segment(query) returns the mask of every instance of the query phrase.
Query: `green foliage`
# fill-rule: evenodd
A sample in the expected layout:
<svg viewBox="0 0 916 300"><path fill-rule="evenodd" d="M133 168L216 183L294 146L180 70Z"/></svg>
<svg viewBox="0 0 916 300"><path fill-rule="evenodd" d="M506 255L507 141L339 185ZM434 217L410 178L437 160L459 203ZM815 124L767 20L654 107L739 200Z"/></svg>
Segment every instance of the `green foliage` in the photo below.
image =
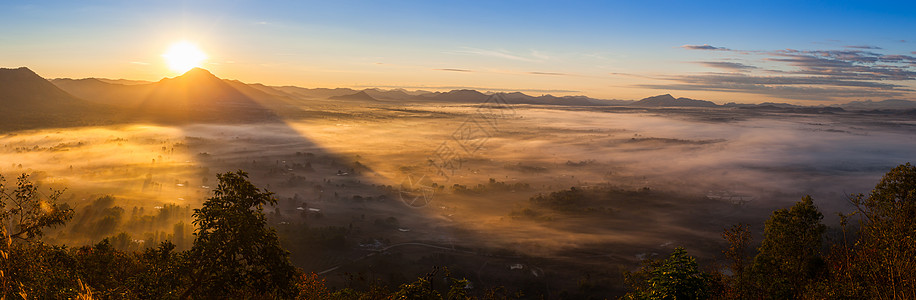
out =
<svg viewBox="0 0 916 300"><path fill-rule="evenodd" d="M130 288L132 292L132 296L141 299L172 299L177 298L180 290L186 283L187 267L187 251L179 252L174 251L176 246L169 242L164 242L155 248L149 248L136 256L142 265L142 269L136 273L127 280L127 284Z"/></svg>
<svg viewBox="0 0 916 300"><path fill-rule="evenodd" d="M743 224L739 224L727 229L722 233L722 237L728 242L728 248L723 250L723 254L733 263L729 267L736 276L743 274L747 266L747 253L748 247L751 241L751 234L749 229L749 225Z"/></svg>
<svg viewBox="0 0 916 300"><path fill-rule="evenodd" d="M47 195L40 193L38 187L28 179L29 175L23 174L18 177L15 189L8 191L4 178L0 174L0 221L2 221L2 233L14 239L33 242L42 237L43 229L62 225L72 218L74 211L65 204L56 203L64 191L51 190Z"/></svg>
<svg viewBox="0 0 916 300"><path fill-rule="evenodd" d="M272 294L285 297L292 297L295 293L295 283L297 271L288 260L288 252L281 247L275 231L268 227L263 212L263 206L276 204L277 200L272 197L272 193L261 190L249 182L247 173L241 171L218 174L219 184L212 197L207 200L200 209L194 211L194 224L199 227L195 233L196 238L189 254L189 261L193 270L190 283L182 296L196 295L202 297L209 295L243 295L247 292L258 294Z"/></svg>
<svg viewBox="0 0 916 300"><path fill-rule="evenodd" d="M916 297L916 241L916 178L916 167L908 163L896 167L887 173L867 197L858 194L851 199L863 218L858 238L853 249L843 249L848 260L838 265L843 267L838 273L847 275L840 281L850 285L857 285L857 281L864 281L870 283L865 286L854 286L848 289L857 290L872 298L903 299Z"/></svg>
<svg viewBox="0 0 916 300"><path fill-rule="evenodd" d="M464 278L460 279L453 278L449 278L451 281L451 285L448 292L446 299L469 299L470 297L468 290L468 288L470 285L470 281Z"/></svg>
<svg viewBox="0 0 916 300"><path fill-rule="evenodd" d="M568 190L553 192L547 195L538 195L530 199L530 201L539 205L552 209L560 211L574 211L581 210L585 203L587 196L582 190L573 187Z"/></svg>
<svg viewBox="0 0 916 300"><path fill-rule="evenodd" d="M509 183L497 181L493 178L490 178L487 184L477 184L476 186L470 187L459 184L455 184L451 187L453 192L457 194L472 195L479 195L494 192L510 192L530 190L531 188L528 183Z"/></svg>
<svg viewBox="0 0 916 300"><path fill-rule="evenodd" d="M635 273L624 274L627 280L635 291L626 294L623 299L708 299L711 295L711 279L709 275L700 271L696 260L681 247L677 248L664 261L647 261L641 270Z"/></svg>
<svg viewBox="0 0 916 300"><path fill-rule="evenodd" d="M17 178L15 189L8 190L4 177L0 174L0 240L0 283L3 293L0 297L8 296L25 298L29 295L34 295L25 284L37 281L49 280L43 284L54 286L57 282L58 276L43 278L38 274L30 272L35 266L40 271L50 266L46 264L31 265L27 262L35 262L43 257L44 252L32 251L28 244L34 244L40 241L45 229L62 225L72 218L74 212L65 204L58 204L62 191L51 190L50 194L46 195L40 192L38 187L28 179L28 175L23 174ZM52 254L51 261L58 256Z"/></svg>
<svg viewBox="0 0 916 300"><path fill-rule="evenodd" d="M298 292L297 299L310 300L319 300L331 298L331 293L326 285L326 280L313 273L309 273L307 274L301 274L299 279L296 284Z"/></svg>
<svg viewBox="0 0 916 300"><path fill-rule="evenodd" d="M732 263L728 266L732 273L730 277L720 273L716 274L719 282L722 288L722 297L728 299L734 299L740 296L749 294L752 289L748 263L748 250L751 240L750 226L745 224L738 224L724 230L721 236L728 243L728 247L722 251L727 260Z"/></svg>
<svg viewBox="0 0 916 300"><path fill-rule="evenodd" d="M432 288L432 284L428 275L427 277L420 277L415 281L410 283L406 283L400 286L398 291L393 294L391 298L395 299L430 300L443 299L440 293Z"/></svg>
<svg viewBox="0 0 916 300"><path fill-rule="evenodd" d="M313 274L303 275L289 263L288 254L280 245L276 233L267 226L262 207L276 203L271 194L251 184L245 172L218 174L219 184L214 194L200 209L194 210L195 238L190 250L177 252L175 243L167 242L142 250L130 235L111 230L135 223L124 219L124 210L112 205L113 198L100 198L93 213L78 215L85 229L112 236L92 246L72 247L44 244L41 239L44 229L65 224L73 215L73 211L56 203L61 192L42 193L23 174L11 191L0 182L0 214L4 240L0 245L0 276L4 299L63 299L90 296L104 299L253 298L346 299L473 299L470 280L451 277L447 270L436 270L391 292L383 285L370 285L367 292L349 288L335 290L328 287L323 277ZM888 172L868 196L856 195L850 200L859 210L851 216L860 216L861 223L847 236L846 226L851 215L841 215L844 237L825 257L823 216L808 196L790 208L776 210L765 223L764 238L753 261L746 260L751 233L747 225L732 226L722 234L729 245L723 252L730 263L731 275L702 273L695 259L680 247L663 260L646 261L641 270L624 276L633 289L624 299L779 298L832 299L841 298L909 299L916 296L916 218L916 167L906 163ZM622 197L642 194L572 189L549 195L533 198L532 202L557 211L592 202L595 197ZM314 229L296 242L306 241L335 249L345 249L346 228L329 227ZM151 218L170 224L188 208L174 206ZM510 296L502 287L478 292L485 299L519 298L520 294ZM174 238L191 229L187 224L174 225ZM397 219L378 220L381 225L397 228ZM136 210L130 216L145 216Z"/></svg>
<svg viewBox="0 0 916 300"><path fill-rule="evenodd" d="M37 299L61 299L72 298L76 296L75 278L77 277L77 260L70 254L68 248L60 246L49 246L41 244L15 244L10 250L8 264L4 271L5 276L9 279L5 288L6 296L11 299L20 299L17 290L21 288L24 294Z"/></svg>
<svg viewBox="0 0 916 300"><path fill-rule="evenodd" d="M691 201L695 200L681 195L660 193L648 189L632 190L626 190L609 186L595 186L582 188L572 187L567 190L558 191L547 194L539 194L528 199L533 208L544 209L565 214L589 214L605 216L613 216L616 220L622 217L619 213L622 207L633 207L631 203L639 203L639 208L656 207L662 209L670 202ZM524 216L524 212L515 215Z"/></svg>
<svg viewBox="0 0 916 300"><path fill-rule="evenodd" d="M387 297L389 299L406 299L427 300L456 299L454 300L469 299L473 299L469 294L468 289L470 285L470 281L464 278L459 279L453 277L447 268L436 268L431 272L422 277L418 277L416 281L408 283L402 284L397 291ZM441 270L443 273L440 279L450 284L445 291L447 298L443 298L442 293L434 287L433 282L437 281L437 274ZM497 297L485 297L485 299L494 299Z"/></svg>
<svg viewBox="0 0 916 300"><path fill-rule="evenodd" d="M822 256L822 242L826 226L821 223L823 216L814 204L810 196L805 196L791 208L776 210L765 223L764 238L754 259L753 272L761 292L768 297L779 299L798 298L804 290L806 286L822 276L825 269L825 263Z"/></svg>

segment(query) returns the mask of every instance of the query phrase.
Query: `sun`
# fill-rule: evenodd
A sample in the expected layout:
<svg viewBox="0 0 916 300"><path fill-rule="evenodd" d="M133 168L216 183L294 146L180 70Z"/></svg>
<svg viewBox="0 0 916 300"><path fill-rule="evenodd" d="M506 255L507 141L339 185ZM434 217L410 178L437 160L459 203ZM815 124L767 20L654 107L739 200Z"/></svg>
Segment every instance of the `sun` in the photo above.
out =
<svg viewBox="0 0 916 300"><path fill-rule="evenodd" d="M162 55L168 64L171 70L179 73L183 73L195 67L201 67L203 61L207 59L207 55L195 45L186 41L181 41L170 46L167 52Z"/></svg>

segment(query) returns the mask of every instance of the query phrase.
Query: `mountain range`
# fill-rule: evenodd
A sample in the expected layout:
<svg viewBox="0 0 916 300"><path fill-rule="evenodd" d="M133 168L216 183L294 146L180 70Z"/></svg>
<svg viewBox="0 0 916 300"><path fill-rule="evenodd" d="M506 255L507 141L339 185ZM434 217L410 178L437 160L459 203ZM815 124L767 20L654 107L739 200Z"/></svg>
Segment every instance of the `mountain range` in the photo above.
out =
<svg viewBox="0 0 916 300"><path fill-rule="evenodd" d="M101 119L110 119L111 109L104 105L98 105L72 95L27 68L23 67L14 69L0 68L0 129L26 129L45 126L71 126L94 125L106 122Z"/></svg>
<svg viewBox="0 0 916 300"><path fill-rule="evenodd" d="M376 101L478 103L487 99L492 93L468 89L461 89L444 92L412 91L401 89L384 90L375 88L359 90L347 88L307 88L292 86L268 86L256 83L250 84L234 80L225 80L221 79L250 98L259 100L263 105L282 97L287 102L306 99L324 99L358 101ZM532 96L519 92L500 93L509 103L518 104L584 106L621 106L655 108L660 107L684 107L711 108L718 107L776 109L796 109L808 106L767 102L756 104L743 104L729 103L720 105L710 101L680 97L676 98L669 94L648 97L638 100L613 100L592 98L585 96L556 96L550 95ZM132 104L127 99L137 99L136 94L149 94L144 89L156 83L119 79L115 80L90 78L88 79L55 79L51 81L64 90L78 97L89 100L94 99L107 104ZM891 99L880 101L855 101L837 106L841 108L853 110L899 110L916 109L916 101ZM194 69L190 73L200 70L209 73L201 69ZM817 109L823 106L810 106ZM209 79L218 79L214 75Z"/></svg>
<svg viewBox="0 0 916 300"><path fill-rule="evenodd" d="M662 95L645 98L630 104L630 106L645 107L717 107L718 105L710 101L702 100L697 100L686 98L675 98L669 94Z"/></svg>
<svg viewBox="0 0 916 300"><path fill-rule="evenodd" d="M40 122L44 126L63 126L130 121L146 121L164 123L178 123L199 122L224 123L279 121L278 112L285 114L297 111L309 101L347 101L389 103L415 103L430 102L453 103L481 103L494 94L470 89L461 89L444 92L370 89L357 90L348 88L307 88L292 86L273 86L222 79L203 69L196 68L174 78L164 78L157 82L98 78L46 80L28 68L21 67L14 69L0 68L0 114L5 116L0 128L27 128ZM916 101L894 99L879 101L855 101L831 107L803 106L781 103L742 104L730 103L719 105L710 101L675 97L669 94L648 97L640 100L613 100L597 99L584 96L556 96L550 95L532 96L519 92L497 93L511 104L585 106L624 106L638 108L676 107L781 110L804 113L838 112L844 110L879 111L916 109Z"/></svg>

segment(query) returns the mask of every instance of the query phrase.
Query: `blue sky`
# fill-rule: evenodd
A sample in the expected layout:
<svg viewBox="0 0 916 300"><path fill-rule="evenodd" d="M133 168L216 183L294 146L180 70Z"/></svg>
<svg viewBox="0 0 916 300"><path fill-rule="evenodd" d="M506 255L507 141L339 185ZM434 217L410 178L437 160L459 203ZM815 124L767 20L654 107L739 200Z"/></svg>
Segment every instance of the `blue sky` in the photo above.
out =
<svg viewBox="0 0 916 300"><path fill-rule="evenodd" d="M98 77L154 80L177 75L167 69L161 55L171 44L184 40L197 44L209 57L203 66L221 77L277 85L367 87L399 87L433 89L464 87L494 90L519 90L534 94L583 94L602 98L635 99L663 93L722 102L755 102L772 101L813 104L889 98L914 99L916 73L916 3L908 2L762 2L628 1L624 2L454 1L155 1L33 1L0 3L0 67L28 66L45 77Z"/></svg>

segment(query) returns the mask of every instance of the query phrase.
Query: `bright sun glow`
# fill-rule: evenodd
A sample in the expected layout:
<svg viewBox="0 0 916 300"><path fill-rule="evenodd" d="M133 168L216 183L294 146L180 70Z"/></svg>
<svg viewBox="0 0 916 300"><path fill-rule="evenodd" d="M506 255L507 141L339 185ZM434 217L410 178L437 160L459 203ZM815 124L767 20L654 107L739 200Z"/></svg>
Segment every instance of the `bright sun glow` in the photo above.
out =
<svg viewBox="0 0 916 300"><path fill-rule="evenodd" d="M195 67L201 67L202 62L207 58L206 54L200 50L197 46L186 41L182 41L174 44L169 48L167 52L162 55L166 60L170 69L176 72L183 73Z"/></svg>

